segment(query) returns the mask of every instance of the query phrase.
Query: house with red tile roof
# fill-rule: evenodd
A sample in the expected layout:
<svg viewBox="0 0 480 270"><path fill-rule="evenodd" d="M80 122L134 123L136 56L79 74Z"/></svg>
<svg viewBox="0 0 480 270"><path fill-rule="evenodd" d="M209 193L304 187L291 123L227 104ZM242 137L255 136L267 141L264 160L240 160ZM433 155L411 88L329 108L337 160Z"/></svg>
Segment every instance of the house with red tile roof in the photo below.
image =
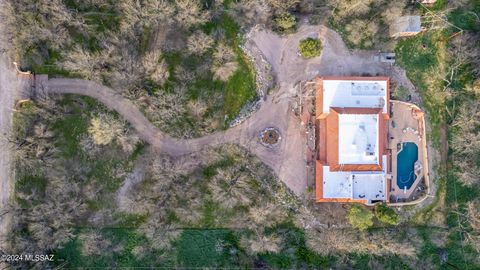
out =
<svg viewBox="0 0 480 270"><path fill-rule="evenodd" d="M317 77L316 82L316 140L317 148L315 169L316 197L316 202L355 202L369 204L388 201L388 182L386 177L390 177L389 166L389 152L387 148L387 132L389 116L389 77Z"/></svg>

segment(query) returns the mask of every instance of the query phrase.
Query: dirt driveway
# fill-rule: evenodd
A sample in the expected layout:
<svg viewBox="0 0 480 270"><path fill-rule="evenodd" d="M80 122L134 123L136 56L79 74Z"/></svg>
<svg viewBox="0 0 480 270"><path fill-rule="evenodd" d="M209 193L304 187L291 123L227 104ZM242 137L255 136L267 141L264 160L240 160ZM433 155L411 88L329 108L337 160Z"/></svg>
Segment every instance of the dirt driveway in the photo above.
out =
<svg viewBox="0 0 480 270"><path fill-rule="evenodd" d="M181 156L198 150L204 147L218 145L226 143L238 143L256 155L275 172L280 179L297 195L303 195L307 187L306 148L307 138L304 127L300 125L300 121L292 111L292 104L296 101L298 92L297 83L303 81L311 80L316 76L337 75L384 75L392 77L392 80L402 84L409 83L406 87L413 87L405 75L404 71L398 68L393 68L390 64L382 63L375 59L376 52L362 51L349 51L337 33L323 26L314 26L303 24L294 35L279 36L271 31L256 27L247 35L250 39L246 46L256 46L271 65L277 79L277 89L267 96L260 109L241 124L228 130L196 139L180 140L165 135L149 122L144 116L132 103L116 93L113 89L91 82L75 79L50 79L43 77L38 77L37 84L37 91L44 91L48 93L72 93L91 96L122 115L137 131L143 139L161 152L174 156ZM298 44L300 40L307 37L319 37L322 41L323 47L322 56L306 60L298 55ZM267 148L260 144L258 140L259 132L267 127L275 127L280 131L282 138L279 144L273 148Z"/></svg>
<svg viewBox="0 0 480 270"><path fill-rule="evenodd" d="M109 108L118 112L135 128L141 138L162 153L174 156L180 156L197 151L207 146L213 146L228 143L236 143L248 149L274 170L277 175L298 195L302 194L306 187L305 158L304 150L306 142L302 127L297 119L289 109L289 99L280 97L284 92L280 91L268 97L265 102L258 111L243 123L225 131L195 139L185 140L176 139L164 134L148 121L142 113L137 109L133 103L119 95L112 89L87 80L55 78L49 79L45 76L36 76L36 94L44 94L65 93L85 95L97 99ZM266 127L274 127L279 129L283 138L278 145L273 148L266 148L258 142L258 133Z"/></svg>
<svg viewBox="0 0 480 270"><path fill-rule="evenodd" d="M21 92L22 87L28 87L24 78L18 77L8 53L10 52L9 35L2 20L0 20L0 250L5 250L6 238L8 232L9 222L9 215L6 211L14 181L12 173L10 148L7 139L10 133L12 126L12 121L14 102ZM0 0L0 9L3 9L4 1Z"/></svg>
<svg viewBox="0 0 480 270"><path fill-rule="evenodd" d="M0 56L0 150L1 148L0 155L0 243L5 243L6 232L8 225L8 217L6 211L9 200L10 191L12 186L11 161L10 149L5 137L9 135L12 125L12 110L14 103L14 97L11 90L14 89L13 83L15 80L15 73L12 77L12 73L8 59L3 52ZM0 249L4 249L6 247L1 244Z"/></svg>
<svg viewBox="0 0 480 270"><path fill-rule="evenodd" d="M376 57L377 52L357 50L350 51L337 33L327 27L310 25L303 23L296 33L284 36L280 36L273 32L259 27L254 27L248 35L252 42L263 54L266 60L271 64L277 80L278 89L267 97L266 101L259 110L240 126L226 132L239 133L229 137L232 142L237 141L259 157L276 172L279 178L298 195L303 194L307 187L307 162L306 158L307 142L306 130L292 111L292 104L297 101L299 88L295 86L300 82L310 81L317 76L343 76L382 75L391 77L392 81L405 87L416 94L415 89L402 69L386 63L379 62ZM267 149L259 144L255 137L262 128L272 126L279 129L284 139L279 147L275 149ZM298 54L298 45L300 40L308 37L321 38L323 48L321 56L316 58L306 60ZM417 95L412 95L414 99L420 100Z"/></svg>

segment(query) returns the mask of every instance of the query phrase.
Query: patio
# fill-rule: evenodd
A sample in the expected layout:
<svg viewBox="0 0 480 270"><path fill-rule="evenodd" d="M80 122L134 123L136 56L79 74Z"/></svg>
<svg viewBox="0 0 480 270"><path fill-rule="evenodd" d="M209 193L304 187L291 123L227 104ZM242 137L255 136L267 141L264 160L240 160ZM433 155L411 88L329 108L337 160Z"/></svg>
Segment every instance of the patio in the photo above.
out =
<svg viewBox="0 0 480 270"><path fill-rule="evenodd" d="M388 128L388 147L391 151L391 173L393 177L390 180L390 203L414 201L418 199L424 193L426 185L428 185L428 163L426 151L426 145L424 117L424 113L416 106L412 104L399 101L391 100L391 117ZM416 177L410 188L402 188L397 180L399 174L397 170L398 168L398 155L402 150L403 143L415 143L418 148L418 158L414 164L413 171Z"/></svg>

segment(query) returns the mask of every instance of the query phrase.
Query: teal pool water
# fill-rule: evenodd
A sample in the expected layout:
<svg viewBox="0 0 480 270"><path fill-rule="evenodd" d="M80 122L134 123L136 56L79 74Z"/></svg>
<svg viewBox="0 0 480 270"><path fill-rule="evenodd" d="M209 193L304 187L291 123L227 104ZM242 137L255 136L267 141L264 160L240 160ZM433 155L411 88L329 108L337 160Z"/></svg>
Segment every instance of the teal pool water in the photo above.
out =
<svg viewBox="0 0 480 270"><path fill-rule="evenodd" d="M407 142L402 144L402 149L397 155L397 184L399 188L404 189L410 189L412 185L415 181L416 177L414 170L415 163L418 159L418 148L416 144L411 142Z"/></svg>

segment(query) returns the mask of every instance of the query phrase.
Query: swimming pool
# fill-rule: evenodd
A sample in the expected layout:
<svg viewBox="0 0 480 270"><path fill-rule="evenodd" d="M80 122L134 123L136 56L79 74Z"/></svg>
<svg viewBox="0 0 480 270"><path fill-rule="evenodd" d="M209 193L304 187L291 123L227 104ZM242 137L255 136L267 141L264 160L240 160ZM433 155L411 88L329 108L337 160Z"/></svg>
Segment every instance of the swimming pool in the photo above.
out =
<svg viewBox="0 0 480 270"><path fill-rule="evenodd" d="M418 160L418 148L416 144L412 142L405 142L407 143L402 143L402 147L400 151L397 155L397 184L399 188L404 189L410 189L412 185L415 181L416 177L414 169L415 162Z"/></svg>

